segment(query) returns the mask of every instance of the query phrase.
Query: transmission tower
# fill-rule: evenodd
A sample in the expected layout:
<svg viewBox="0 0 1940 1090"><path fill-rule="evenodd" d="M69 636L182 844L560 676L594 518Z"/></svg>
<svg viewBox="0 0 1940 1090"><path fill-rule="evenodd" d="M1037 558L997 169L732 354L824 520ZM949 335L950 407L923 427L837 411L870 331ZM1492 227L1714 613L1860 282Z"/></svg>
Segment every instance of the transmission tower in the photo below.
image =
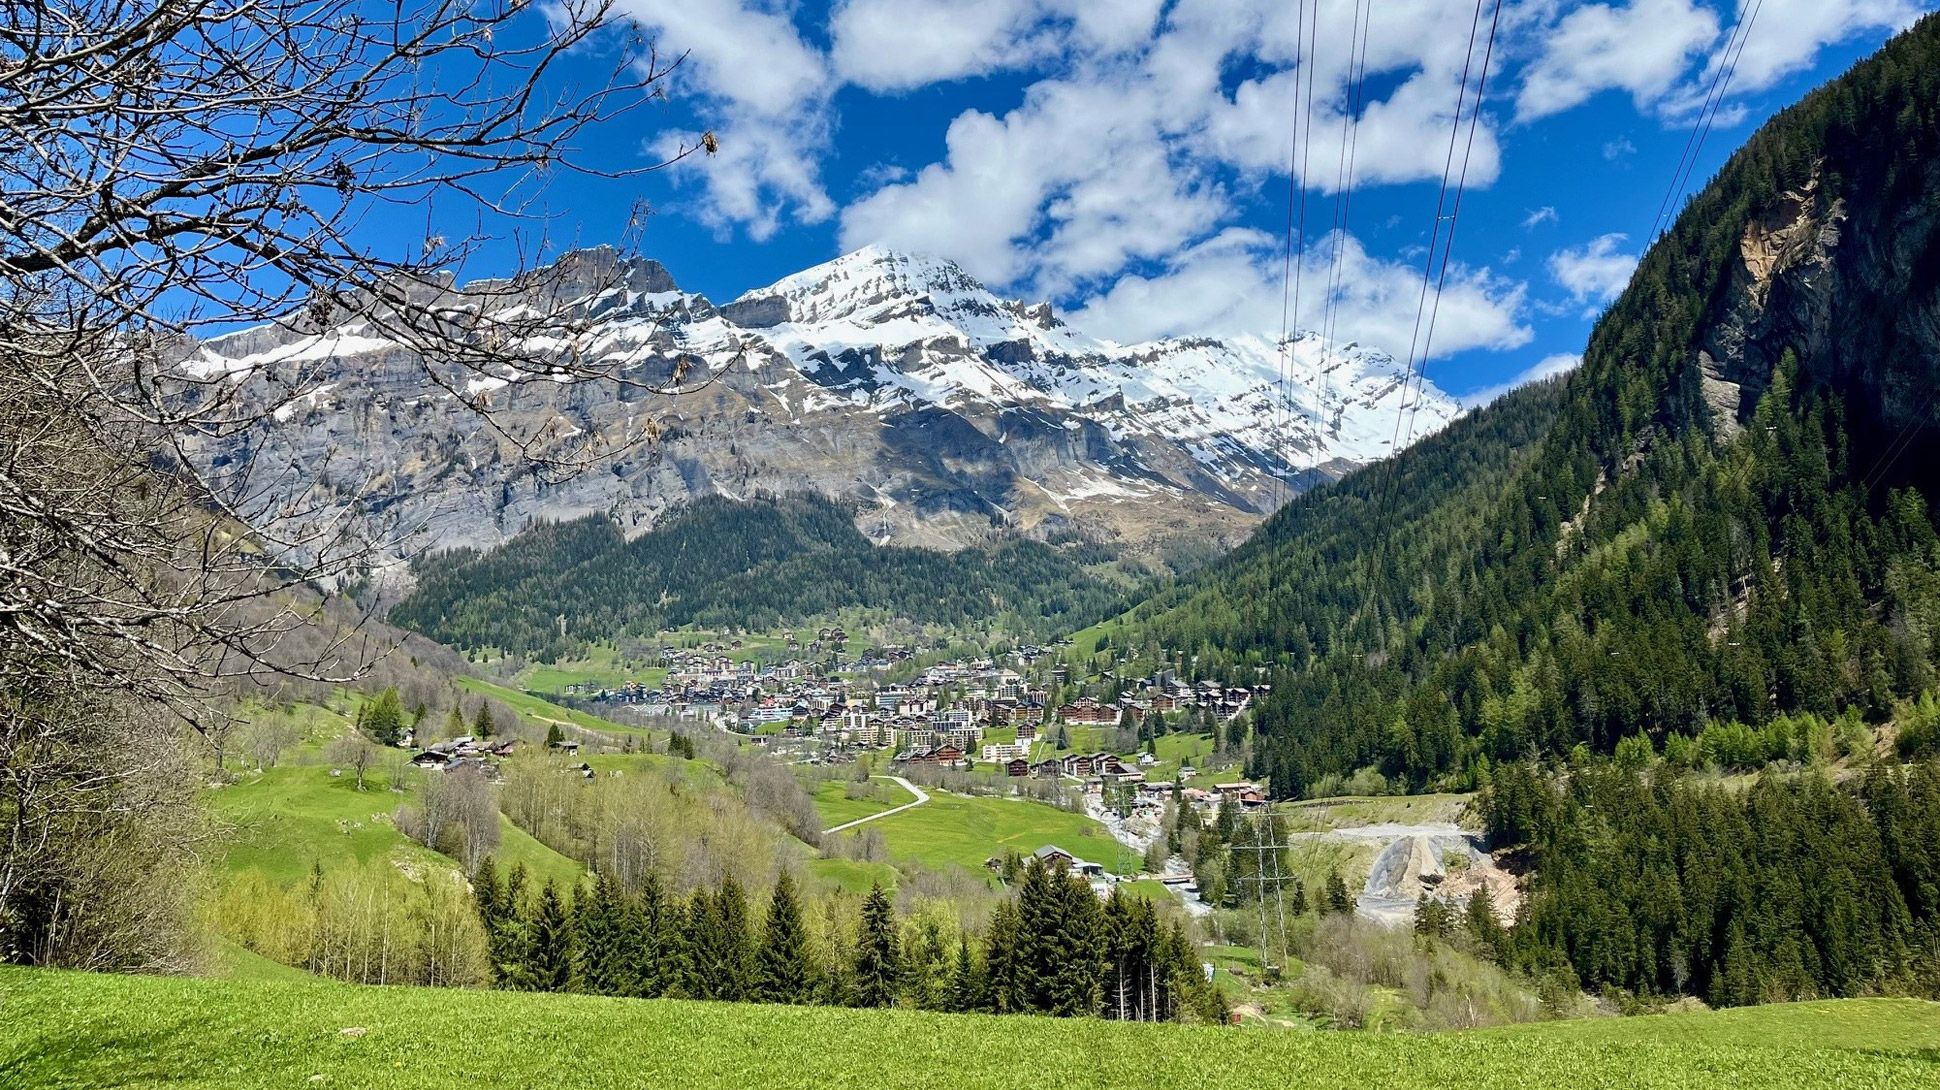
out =
<svg viewBox="0 0 1940 1090"><path fill-rule="evenodd" d="M1262 974L1277 976L1283 966L1273 964L1269 942L1273 929L1269 925L1268 898L1274 903L1272 918L1277 925L1280 952L1283 957L1288 947L1284 893L1285 883L1294 877L1281 872L1281 854L1286 845L1281 842L1278 822L1269 805L1260 818L1246 823L1252 843L1234 845L1235 852L1254 852L1255 868L1249 880L1253 883L1259 919L1259 937L1258 944Z"/></svg>

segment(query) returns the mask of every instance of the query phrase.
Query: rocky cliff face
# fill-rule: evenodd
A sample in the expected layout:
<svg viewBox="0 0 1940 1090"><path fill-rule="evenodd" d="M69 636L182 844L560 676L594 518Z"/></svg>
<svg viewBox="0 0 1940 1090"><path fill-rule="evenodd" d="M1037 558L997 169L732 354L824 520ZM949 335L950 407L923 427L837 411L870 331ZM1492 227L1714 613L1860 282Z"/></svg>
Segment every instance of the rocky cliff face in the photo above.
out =
<svg viewBox="0 0 1940 1090"><path fill-rule="evenodd" d="M1785 193L1747 224L1729 268L1718 318L1706 328L1696 356L1699 380L1715 433L1722 439L1737 435L1785 352L1794 353L1806 378L1825 382L1841 393L1858 419L1860 443L1926 428L1933 420L1932 362L1940 350L1940 211L1927 201L1894 200L1882 194L1883 178L1848 164L1829 181L1833 166L1822 159L1805 183ZM1929 194L1940 190L1940 164L1906 164L1893 185Z"/></svg>
<svg viewBox="0 0 1940 1090"><path fill-rule="evenodd" d="M896 543L957 547L1009 532L1089 534L1156 559L1182 547L1225 545L1298 490L1388 454L1397 412L1419 400L1416 437L1441 428L1459 409L1440 390L1408 391L1404 365L1382 351L1299 332L1283 347L1270 338L1178 339L1121 347L1063 324L1048 305L1001 300L950 262L870 248L802 272L721 306L679 289L662 266L596 249L567 256L546 281L550 304L592 322L591 351L662 379L681 361L690 392L671 397L628 383L552 380L529 374L473 375L445 390L427 383L409 348L355 324L315 331L262 326L203 343L186 366L254 382L252 363L301 361L313 372L303 395L279 407L275 427L205 446L200 457L284 468L264 486L287 508L338 509L356 503L427 531L430 546L494 545L532 522L606 512L635 533L685 497L811 491L852 501L863 532ZM565 480L538 474L515 453L536 440L635 431L650 418L658 438ZM502 282L458 289L502 307L520 305ZM492 409L488 427L472 406Z"/></svg>

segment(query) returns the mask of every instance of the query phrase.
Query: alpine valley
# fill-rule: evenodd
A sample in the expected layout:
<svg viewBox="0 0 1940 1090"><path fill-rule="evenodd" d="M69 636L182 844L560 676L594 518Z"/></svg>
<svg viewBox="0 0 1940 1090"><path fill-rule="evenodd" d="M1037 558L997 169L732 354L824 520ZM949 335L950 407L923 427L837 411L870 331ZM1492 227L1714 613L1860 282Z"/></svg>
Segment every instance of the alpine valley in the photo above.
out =
<svg viewBox="0 0 1940 1090"><path fill-rule="evenodd" d="M688 392L673 398L611 382L532 381L532 374L474 375L446 390L429 387L413 351L362 322L259 326L206 341L187 363L198 372L252 376L292 362L306 367L306 394L277 410L275 428L202 446L199 455L218 464L248 455L282 467L274 502L324 511L373 501L430 537L416 547L495 546L530 524L606 514L633 536L690 498L815 493L841 501L875 542L958 549L1020 531L1033 537L1085 537L1148 564L1180 557L1210 558L1293 494L1387 455L1404 406L1418 438L1456 418L1460 406L1431 384L1409 385L1407 365L1380 349L1312 334L1169 339L1127 346L1093 337L1061 321L1050 306L1001 299L950 262L870 246L719 305L679 287L662 264L600 248L571 252L539 275L552 302L585 322L593 356L682 372ZM634 429L651 416L655 439L587 473L548 478L515 453L520 440ZM458 289L488 307L527 307L526 295L492 281ZM381 498L342 489L337 481L381 482ZM477 427L477 401L490 401L496 429Z"/></svg>

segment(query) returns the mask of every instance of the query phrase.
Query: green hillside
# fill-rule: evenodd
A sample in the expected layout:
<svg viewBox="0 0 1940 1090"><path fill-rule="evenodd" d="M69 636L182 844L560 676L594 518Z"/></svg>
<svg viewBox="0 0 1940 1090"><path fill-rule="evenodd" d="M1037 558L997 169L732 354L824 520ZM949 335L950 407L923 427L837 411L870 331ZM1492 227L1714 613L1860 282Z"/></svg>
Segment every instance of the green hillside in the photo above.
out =
<svg viewBox="0 0 1940 1090"><path fill-rule="evenodd" d="M739 502L717 497L698 499L631 542L603 516L534 527L494 551L458 550L419 562L417 590L391 611L394 622L459 648L513 651L549 660L581 653L591 644L691 625L758 629L860 609L925 623L955 624L996 619L1022 631L1049 630L1108 612L1120 599L1120 590L1089 570L1113 559L1102 547L1077 543L1055 546L1019 538L957 552L875 545L858 532L847 509L819 496L795 495Z"/></svg>
<svg viewBox="0 0 1940 1090"><path fill-rule="evenodd" d="M1940 226L1924 212L1940 200L1940 18L1928 17L1847 74L1772 119L1735 155L1645 255L1628 288L1594 327L1581 368L1558 388L1523 391L1380 464L1290 504L1233 556L1136 608L1119 646L1205 673L1250 680L1259 661L1283 666L1259 715L1253 770L1296 798L1324 779L1371 767L1406 788L1477 786L1489 766L1535 754L1612 753L1621 739L1642 737L1658 750L1709 728L1788 726L1748 746L1706 744L1704 759L1754 769L1769 759L1848 758L1868 745L1857 730L1823 731L1800 716L1878 726L1898 718L1940 678L1940 538L1935 532L1934 386L1940 341L1922 318L1940 304ZM1901 734L1907 753L1933 749L1940 733Z"/></svg>
<svg viewBox="0 0 1940 1090"><path fill-rule="evenodd" d="M1524 1088L1531 1085L1742 1090L1745 1086L1929 1087L1940 1073L1933 1051L1940 1011L1909 1001L1872 1004L1837 1037L1825 1041L1786 1031L1825 1020L1772 1007L1754 1013L1774 1026L1770 1034L1746 1033L1749 1016L1722 1023L1720 1034L1684 1033L1673 1047L1654 1037L1599 1035L1597 1023L1482 1035L1311 1034L1030 1018L1006 1018L297 983L127 977L0 969L0 1069L9 1084L55 1090L113 1085L232 1089L315 1085L414 1090L573 1087L801 1088L880 1086L953 1088L1230 1087Z"/></svg>

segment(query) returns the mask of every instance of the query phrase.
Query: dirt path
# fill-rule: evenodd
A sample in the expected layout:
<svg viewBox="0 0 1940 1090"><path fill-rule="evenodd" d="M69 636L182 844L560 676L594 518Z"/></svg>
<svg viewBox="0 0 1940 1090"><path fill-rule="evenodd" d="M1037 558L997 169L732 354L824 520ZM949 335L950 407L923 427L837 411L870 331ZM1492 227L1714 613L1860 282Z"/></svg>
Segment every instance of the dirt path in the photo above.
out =
<svg viewBox="0 0 1940 1090"><path fill-rule="evenodd" d="M824 830L824 834L839 832L920 806L930 801L930 796L905 778L898 776L878 776L878 778L891 780L912 793L915 797L914 801Z"/></svg>

